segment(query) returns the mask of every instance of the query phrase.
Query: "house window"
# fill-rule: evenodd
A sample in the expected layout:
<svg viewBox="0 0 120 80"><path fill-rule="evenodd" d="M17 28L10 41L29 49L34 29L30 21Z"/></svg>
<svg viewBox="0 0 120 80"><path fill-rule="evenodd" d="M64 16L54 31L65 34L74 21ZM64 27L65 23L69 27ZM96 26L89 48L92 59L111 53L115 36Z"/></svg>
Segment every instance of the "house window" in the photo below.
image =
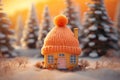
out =
<svg viewBox="0 0 120 80"><path fill-rule="evenodd" d="M64 54L60 53L62 54L59 54L60 57L64 57Z"/></svg>
<svg viewBox="0 0 120 80"><path fill-rule="evenodd" d="M52 55L48 55L48 63L51 64L54 62L53 56Z"/></svg>
<svg viewBox="0 0 120 80"><path fill-rule="evenodd" d="M76 56L75 55L71 55L70 60L70 61L71 64L75 64L76 62Z"/></svg>

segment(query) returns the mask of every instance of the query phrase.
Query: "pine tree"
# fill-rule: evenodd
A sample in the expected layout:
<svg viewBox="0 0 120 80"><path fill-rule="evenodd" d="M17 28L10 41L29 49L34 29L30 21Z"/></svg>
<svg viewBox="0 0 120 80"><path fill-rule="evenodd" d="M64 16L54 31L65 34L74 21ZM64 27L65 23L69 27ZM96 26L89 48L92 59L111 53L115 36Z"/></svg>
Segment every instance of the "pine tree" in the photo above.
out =
<svg viewBox="0 0 120 80"><path fill-rule="evenodd" d="M36 44L38 39L38 33L39 29L38 20L36 14L36 12L34 4L32 4L31 11L30 12L30 16L27 24L25 28L23 33L23 37L21 41L22 41L22 46L26 48L36 49L34 48L36 48Z"/></svg>
<svg viewBox="0 0 120 80"><path fill-rule="evenodd" d="M81 11L77 10L80 8L74 6L71 0L66 0L66 6L67 4L65 11L63 12L68 18L68 25L69 27L73 32L74 28L78 28L79 30L79 32L81 32L82 28L80 21L80 13L79 12ZM78 34L80 35L80 33Z"/></svg>
<svg viewBox="0 0 120 80"><path fill-rule="evenodd" d="M18 18L16 29L16 44L17 46L21 46L21 39L23 35L23 30L24 26L22 21L22 17L20 15Z"/></svg>
<svg viewBox="0 0 120 80"><path fill-rule="evenodd" d="M44 43L44 40L46 36L51 29L52 24L51 21L49 10L48 6L45 6L43 13L43 19L42 23L39 34L40 34L38 40L38 46L37 44L38 48L40 48L41 49Z"/></svg>
<svg viewBox="0 0 120 80"><path fill-rule="evenodd" d="M8 18L7 19L7 15L3 12L1 1L0 2L0 55L4 57L12 57L12 53L14 49L12 46L12 42L14 40L10 37L13 35L13 32L10 28L11 23L10 22Z"/></svg>
<svg viewBox="0 0 120 80"><path fill-rule="evenodd" d="M117 12L116 10L117 15L116 13L115 23L115 27L116 27L118 31L118 35L120 35L120 1L118 1ZM119 36L119 38L120 38L120 37Z"/></svg>
<svg viewBox="0 0 120 80"><path fill-rule="evenodd" d="M112 27L113 25L106 11L103 0L92 0L93 3L92 4L88 4L89 8L89 9L85 14L84 26L83 35L84 37L82 41L83 45L83 52L84 56L89 56L93 57L102 56L106 54L108 54L106 53L110 50L117 50L118 48L118 39L115 28Z"/></svg>

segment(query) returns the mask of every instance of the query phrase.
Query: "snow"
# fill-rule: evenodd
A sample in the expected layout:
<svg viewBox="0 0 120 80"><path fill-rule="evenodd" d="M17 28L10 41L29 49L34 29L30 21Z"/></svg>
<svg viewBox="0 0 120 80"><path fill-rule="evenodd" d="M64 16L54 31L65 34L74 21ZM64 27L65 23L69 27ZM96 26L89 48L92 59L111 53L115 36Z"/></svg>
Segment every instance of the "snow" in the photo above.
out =
<svg viewBox="0 0 120 80"><path fill-rule="evenodd" d="M26 49L19 47L21 48L15 49L14 53L15 52L17 55L18 56L23 56L32 58L36 58L40 56L41 56L40 51L40 49Z"/></svg>
<svg viewBox="0 0 120 80"><path fill-rule="evenodd" d="M95 4L88 4L89 7L94 8L95 6Z"/></svg>
<svg viewBox="0 0 120 80"><path fill-rule="evenodd" d="M4 46L3 45L0 49L2 52L8 51L8 48Z"/></svg>
<svg viewBox="0 0 120 80"><path fill-rule="evenodd" d="M96 21L96 19L94 18L90 18L89 21L92 22Z"/></svg>
<svg viewBox="0 0 120 80"><path fill-rule="evenodd" d="M94 52L89 53L89 56L93 58L98 57L98 53L96 51L92 51Z"/></svg>
<svg viewBox="0 0 120 80"><path fill-rule="evenodd" d="M11 64L13 70L12 71L14 72L10 73L12 72L2 75L0 75L0 80L119 80L120 78L120 71L119 69L115 70L106 68L95 69L94 71L94 69L82 71L67 71L53 70L43 69L37 68L34 66L36 62L38 62L42 60L41 58L37 59L29 59L28 64L25 65L25 68L23 67L18 66L20 67L13 66L16 64L12 65ZM95 67L95 63L96 61L100 61L102 59L88 59L87 57L88 62L89 61L92 68ZM9 70L10 71L8 67L6 70ZM2 72L1 70L0 74ZM83 59L85 59L84 57ZM17 67L17 71L16 69ZM22 68L24 69L21 69Z"/></svg>
<svg viewBox="0 0 120 80"><path fill-rule="evenodd" d="M96 12L95 10L95 14L102 14L102 12L97 10Z"/></svg>
<svg viewBox="0 0 120 80"><path fill-rule="evenodd" d="M2 33L0 33L0 38L5 38L7 36Z"/></svg>
<svg viewBox="0 0 120 80"><path fill-rule="evenodd" d="M97 26L93 25L90 27L89 26L89 30L90 30L94 31L98 29Z"/></svg>
<svg viewBox="0 0 120 80"><path fill-rule="evenodd" d="M88 46L92 46L91 47L95 45L95 44L96 43L92 42L87 43L90 45Z"/></svg>
<svg viewBox="0 0 120 80"><path fill-rule="evenodd" d="M118 37L112 34L109 34L110 37L115 40L118 40Z"/></svg>
<svg viewBox="0 0 120 80"><path fill-rule="evenodd" d="M36 41L34 39L30 39L29 38L28 43L34 43Z"/></svg>
<svg viewBox="0 0 120 80"><path fill-rule="evenodd" d="M99 35L99 38L97 38L101 41L107 41L109 39L103 35Z"/></svg>
<svg viewBox="0 0 120 80"><path fill-rule="evenodd" d="M109 28L105 28L106 33L107 32L110 32L110 29Z"/></svg>
<svg viewBox="0 0 120 80"><path fill-rule="evenodd" d="M37 31L35 31L35 35L38 36L39 34L39 32Z"/></svg>
<svg viewBox="0 0 120 80"><path fill-rule="evenodd" d="M89 33L89 30L87 29L84 30L85 33Z"/></svg>
<svg viewBox="0 0 120 80"><path fill-rule="evenodd" d="M102 16L102 20L103 19L105 20L109 18L106 16Z"/></svg>
<svg viewBox="0 0 120 80"><path fill-rule="evenodd" d="M86 38L82 40L85 42L89 42L89 40L90 39Z"/></svg>
<svg viewBox="0 0 120 80"><path fill-rule="evenodd" d="M106 23L101 23L103 27L104 25L104 28L109 28L111 27L106 24Z"/></svg>
<svg viewBox="0 0 120 80"><path fill-rule="evenodd" d="M46 34L49 33L45 30L41 32L44 34Z"/></svg>
<svg viewBox="0 0 120 80"><path fill-rule="evenodd" d="M35 36L33 34L29 34L29 37L32 38Z"/></svg>
<svg viewBox="0 0 120 80"><path fill-rule="evenodd" d="M93 39L97 37L96 36L95 34L89 34L88 37Z"/></svg>
<svg viewBox="0 0 120 80"><path fill-rule="evenodd" d="M38 26L37 26L32 27L36 30L37 28L38 30Z"/></svg>
<svg viewBox="0 0 120 80"><path fill-rule="evenodd" d="M110 26L106 25L108 24L102 23L101 23L104 28L104 29L106 32L110 32Z"/></svg>

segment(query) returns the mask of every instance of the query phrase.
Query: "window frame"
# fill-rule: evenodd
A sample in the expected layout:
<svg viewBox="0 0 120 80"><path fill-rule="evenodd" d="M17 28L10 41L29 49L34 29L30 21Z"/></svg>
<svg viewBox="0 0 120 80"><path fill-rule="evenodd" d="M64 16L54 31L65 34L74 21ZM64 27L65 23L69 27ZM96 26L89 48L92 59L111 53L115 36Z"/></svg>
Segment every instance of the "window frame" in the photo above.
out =
<svg viewBox="0 0 120 80"><path fill-rule="evenodd" d="M48 64L53 64L54 62L54 56L52 55L48 55Z"/></svg>
<svg viewBox="0 0 120 80"><path fill-rule="evenodd" d="M70 63L72 64L76 64L77 57L75 56L77 55L70 55Z"/></svg>

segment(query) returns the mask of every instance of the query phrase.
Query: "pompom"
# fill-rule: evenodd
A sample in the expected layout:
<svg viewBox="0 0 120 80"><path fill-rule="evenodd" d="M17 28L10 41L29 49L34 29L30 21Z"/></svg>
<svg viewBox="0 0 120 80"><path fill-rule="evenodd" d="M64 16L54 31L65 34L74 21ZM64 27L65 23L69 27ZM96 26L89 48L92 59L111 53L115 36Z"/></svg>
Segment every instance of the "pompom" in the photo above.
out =
<svg viewBox="0 0 120 80"><path fill-rule="evenodd" d="M54 24L58 27L65 27L68 22L68 20L66 16L63 15L59 15L55 17L54 20Z"/></svg>

